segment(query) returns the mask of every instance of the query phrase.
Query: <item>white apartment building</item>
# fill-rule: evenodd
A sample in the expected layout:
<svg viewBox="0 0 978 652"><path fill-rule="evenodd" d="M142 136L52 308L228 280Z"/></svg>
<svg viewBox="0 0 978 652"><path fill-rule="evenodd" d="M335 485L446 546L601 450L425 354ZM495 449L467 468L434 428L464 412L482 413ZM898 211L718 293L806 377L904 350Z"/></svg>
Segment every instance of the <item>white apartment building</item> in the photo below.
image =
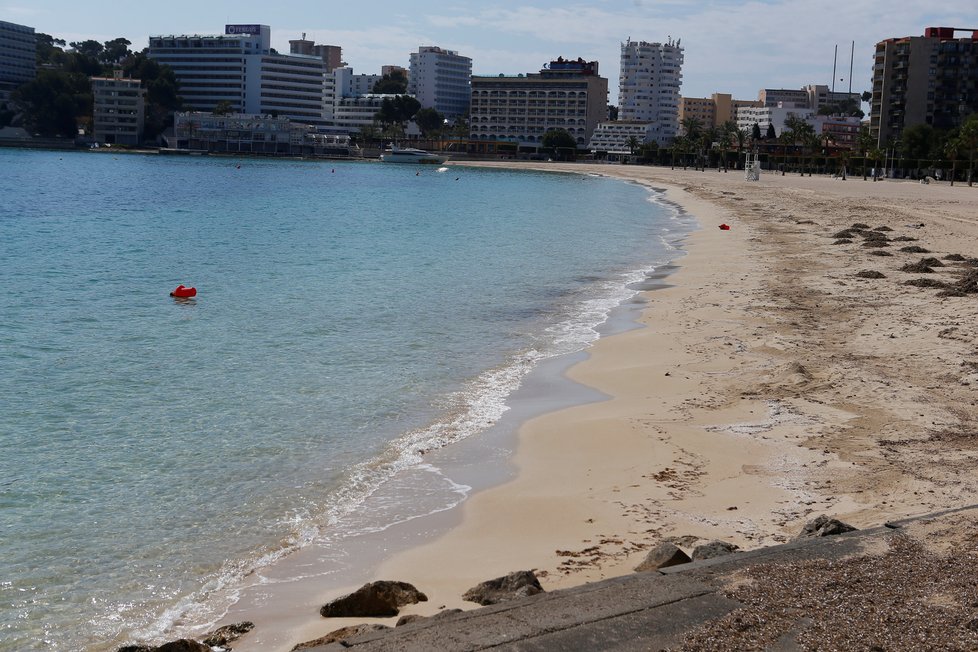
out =
<svg viewBox="0 0 978 652"><path fill-rule="evenodd" d="M469 107L471 96L471 86L472 62L471 58L459 55L456 51L446 50L433 46L420 46L418 51L410 54L410 64L408 93L415 96L424 108L433 108L450 120L464 114Z"/></svg>
<svg viewBox="0 0 978 652"><path fill-rule="evenodd" d="M144 93L139 79L123 78L121 70L116 72L113 78L95 77L91 79L93 94L93 137L96 142L109 144L136 145L141 144L145 121L145 106Z"/></svg>
<svg viewBox="0 0 978 652"><path fill-rule="evenodd" d="M621 63L619 83L619 120L652 123L654 138L661 147L670 145L679 132L678 118L684 54L679 40L662 43L652 43L629 40L621 44Z"/></svg>
<svg viewBox="0 0 978 652"><path fill-rule="evenodd" d="M826 85L817 85L811 84L797 90L791 89L761 89L758 94L758 101L765 106L773 107L784 106L792 106L808 108L816 112L823 106L845 102L849 100L855 101L858 105L861 99L861 94L855 93L833 91Z"/></svg>
<svg viewBox="0 0 978 652"><path fill-rule="evenodd" d="M5 99L14 90L21 85L34 79L36 72L36 37L34 28L4 21L0 21L0 100Z"/></svg>
<svg viewBox="0 0 978 652"><path fill-rule="evenodd" d="M607 118L608 81L598 75L598 62L572 61L559 58L537 73L515 76L472 76L470 120L470 138L474 140L515 142L522 146L539 147L546 131L557 128L564 129L574 137L580 149L586 146L599 122Z"/></svg>
<svg viewBox="0 0 978 652"><path fill-rule="evenodd" d="M188 106L200 111L212 111L220 102L227 101L235 112L284 116L307 124L322 125L326 123L326 63L320 56L304 55L284 55L271 52L270 29L267 25L227 25L223 35L150 36L147 56L172 68L180 85L180 94Z"/></svg>
<svg viewBox="0 0 978 652"><path fill-rule="evenodd" d="M601 122L593 132L587 148L594 152L602 151L614 154L630 154L632 138L640 145L655 140L654 125L648 122L618 121Z"/></svg>
<svg viewBox="0 0 978 652"><path fill-rule="evenodd" d="M813 109L784 104L777 106L750 106L740 107L737 111L737 126L750 132L756 123L763 134L767 133L768 125L773 125L776 135L780 136L784 130L786 121L789 116L794 116L803 120L812 126L816 134L828 134L835 145L843 147L854 147L861 122L859 117L835 117L817 114Z"/></svg>

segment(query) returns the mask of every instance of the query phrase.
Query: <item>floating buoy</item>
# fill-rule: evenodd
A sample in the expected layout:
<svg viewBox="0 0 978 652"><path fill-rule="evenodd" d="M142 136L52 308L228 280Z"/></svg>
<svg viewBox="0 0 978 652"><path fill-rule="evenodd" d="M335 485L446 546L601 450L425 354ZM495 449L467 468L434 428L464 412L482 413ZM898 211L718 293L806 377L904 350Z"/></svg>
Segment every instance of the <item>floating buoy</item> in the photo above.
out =
<svg viewBox="0 0 978 652"><path fill-rule="evenodd" d="M722 230L730 230L731 227L727 224L724 223L718 226Z"/></svg>
<svg viewBox="0 0 978 652"><path fill-rule="evenodd" d="M170 293L170 297L181 298L190 298L195 297L197 293L196 288L192 287L186 287L181 284Z"/></svg>

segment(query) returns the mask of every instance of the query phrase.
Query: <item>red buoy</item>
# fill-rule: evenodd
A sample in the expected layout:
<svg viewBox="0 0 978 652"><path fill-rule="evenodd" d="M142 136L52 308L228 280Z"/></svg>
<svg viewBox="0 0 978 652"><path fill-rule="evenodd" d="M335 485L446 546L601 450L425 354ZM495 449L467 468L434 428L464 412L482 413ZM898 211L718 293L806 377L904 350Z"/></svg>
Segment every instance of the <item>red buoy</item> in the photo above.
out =
<svg viewBox="0 0 978 652"><path fill-rule="evenodd" d="M725 223L718 226L722 230L730 230L731 227Z"/></svg>
<svg viewBox="0 0 978 652"><path fill-rule="evenodd" d="M181 284L173 291L170 294L171 297L180 298L188 298L195 297L197 293L196 288L192 287L186 287Z"/></svg>

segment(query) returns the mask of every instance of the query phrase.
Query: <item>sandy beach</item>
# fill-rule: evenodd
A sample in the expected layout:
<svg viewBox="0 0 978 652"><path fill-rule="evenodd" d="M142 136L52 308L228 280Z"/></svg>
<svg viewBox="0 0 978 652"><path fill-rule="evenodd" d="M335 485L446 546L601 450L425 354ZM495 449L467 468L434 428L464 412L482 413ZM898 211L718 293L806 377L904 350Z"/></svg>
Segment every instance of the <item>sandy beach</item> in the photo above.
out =
<svg viewBox="0 0 978 652"><path fill-rule="evenodd" d="M515 480L475 494L461 507L460 522L439 537L383 560L371 578L410 582L428 595L428 602L404 608L402 614L432 614L446 608L476 608L460 596L478 582L519 570L534 570L547 591L632 572L652 545L681 536L684 543L720 539L750 549L787 541L813 516L827 513L862 529L895 518L975 503L978 492L976 417L978 359L974 323L978 295L904 284L924 277L951 286L974 267L966 260L978 255L978 188L956 185L763 174L759 182L745 182L743 173L609 165L538 163L535 168L607 175L656 187L700 222L666 288L643 293L642 327L598 340L567 376L610 397L532 418L520 428ZM302 598L309 613L283 627L262 622L235 646L236 650L285 649L356 621L319 618L318 606L357 587L325 587ZM923 272L900 271L925 257L938 258ZM833 236L855 224L865 225L845 239Z"/></svg>

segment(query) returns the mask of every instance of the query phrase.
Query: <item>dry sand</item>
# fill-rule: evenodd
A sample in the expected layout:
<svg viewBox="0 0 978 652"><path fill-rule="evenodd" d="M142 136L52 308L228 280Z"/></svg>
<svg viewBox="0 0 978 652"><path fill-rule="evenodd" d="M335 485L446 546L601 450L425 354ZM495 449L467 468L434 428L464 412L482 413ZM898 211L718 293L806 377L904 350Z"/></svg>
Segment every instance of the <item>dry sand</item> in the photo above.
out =
<svg viewBox="0 0 978 652"><path fill-rule="evenodd" d="M666 197L694 215L703 227L687 240L688 253L667 288L645 293L644 328L600 339L568 375L612 398L537 417L520 428L516 480L477 494L463 505L462 523L434 541L385 560L373 578L409 581L428 594L430 601L403 609L402 614L475 607L459 597L475 583L516 570L535 569L547 591L631 572L648 548L665 538L722 539L750 549L791 539L812 515L827 513L859 527L879 525L885 520L978 502L976 399L978 363L975 322L978 294L940 298L938 289L904 285L909 279L932 278L950 282L974 266L946 260L930 274L898 271L925 256L978 256L978 187L766 175L758 182L746 182L742 174L611 165L535 164L542 169L606 174L666 189ZM320 619L313 610L308 621L289 633L293 643L314 638L353 621ZM850 243L837 244L833 234L856 223L883 228L888 247L865 247L867 232L854 233ZM314 597L322 603L348 590L334 588ZM920 246L930 253L901 252L903 246ZM858 278L862 271L882 272L883 278Z"/></svg>

